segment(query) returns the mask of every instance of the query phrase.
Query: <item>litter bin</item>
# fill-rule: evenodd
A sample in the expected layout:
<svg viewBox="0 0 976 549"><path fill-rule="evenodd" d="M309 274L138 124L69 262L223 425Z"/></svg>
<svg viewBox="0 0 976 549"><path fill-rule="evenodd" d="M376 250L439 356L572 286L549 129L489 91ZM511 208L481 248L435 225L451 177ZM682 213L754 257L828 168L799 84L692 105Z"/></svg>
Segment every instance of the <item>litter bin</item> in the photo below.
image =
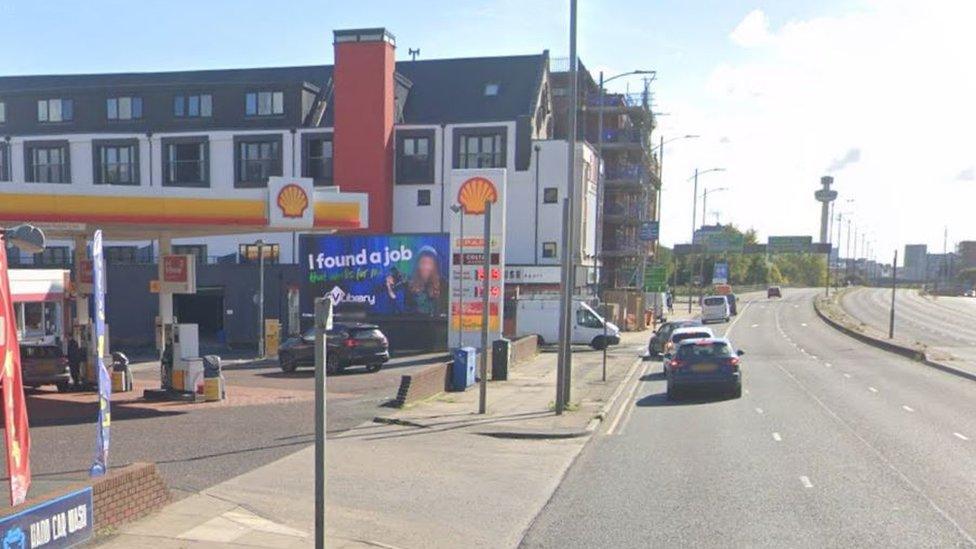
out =
<svg viewBox="0 0 976 549"><path fill-rule="evenodd" d="M216 355L208 355L203 357L204 375L204 394L205 400L209 402L222 400L226 398L225 389L225 381L222 373L221 358Z"/></svg>
<svg viewBox="0 0 976 549"><path fill-rule="evenodd" d="M511 357L511 341L502 337L492 343L492 380L500 381L507 380L509 364Z"/></svg>
<svg viewBox="0 0 976 549"><path fill-rule="evenodd" d="M463 391L468 387L475 383L476 355L476 350L472 347L462 347L454 350L454 354L451 373L451 391Z"/></svg>
<svg viewBox="0 0 976 549"><path fill-rule="evenodd" d="M132 374L129 365L129 360L125 354L121 352L114 352L111 354L112 358L112 392L126 392L132 390Z"/></svg>

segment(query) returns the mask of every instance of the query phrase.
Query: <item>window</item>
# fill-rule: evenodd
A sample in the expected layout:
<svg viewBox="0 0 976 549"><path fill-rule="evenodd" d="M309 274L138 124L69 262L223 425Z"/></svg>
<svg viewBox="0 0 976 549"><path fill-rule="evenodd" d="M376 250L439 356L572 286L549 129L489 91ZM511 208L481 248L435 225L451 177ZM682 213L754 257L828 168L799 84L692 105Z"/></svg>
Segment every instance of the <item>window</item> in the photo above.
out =
<svg viewBox="0 0 976 549"><path fill-rule="evenodd" d="M333 178L333 148L332 133L326 134L302 134L302 152L303 158L302 173L303 177L313 178L316 186L331 185Z"/></svg>
<svg viewBox="0 0 976 549"><path fill-rule="evenodd" d="M34 254L34 264L40 266L65 266L70 264L70 259L69 248L66 246L48 246L41 252Z"/></svg>
<svg viewBox="0 0 976 549"><path fill-rule="evenodd" d="M417 195L417 206L431 206L431 191L428 189L419 189Z"/></svg>
<svg viewBox="0 0 976 549"><path fill-rule="evenodd" d="M107 118L110 120L130 120L142 118L142 99L139 97L133 97L126 96L122 97L111 98L107 99Z"/></svg>
<svg viewBox="0 0 976 549"><path fill-rule="evenodd" d="M283 139L279 134L270 136L251 136L235 137L235 186L242 187L261 187L266 186L269 177L282 175L281 148Z"/></svg>
<svg viewBox="0 0 976 549"><path fill-rule="evenodd" d="M172 250L173 254L182 255L194 255L198 264L201 263L206 263L207 257L207 245L203 244L192 244L188 245L173 245Z"/></svg>
<svg viewBox="0 0 976 549"><path fill-rule="evenodd" d="M125 185L139 185L139 148L137 140L102 141L94 140L93 147L94 184Z"/></svg>
<svg viewBox="0 0 976 549"><path fill-rule="evenodd" d="M70 183L69 145L67 141L44 141L25 144L25 173L27 182L50 183Z"/></svg>
<svg viewBox="0 0 976 549"><path fill-rule="evenodd" d="M39 122L54 122L71 121L73 118L73 99L45 99L37 101L37 116Z"/></svg>
<svg viewBox="0 0 976 549"><path fill-rule="evenodd" d="M542 246L542 258L555 258L557 249L555 242L544 242Z"/></svg>
<svg viewBox="0 0 976 549"><path fill-rule="evenodd" d="M5 142L0 142L0 181L11 181L11 174L9 154L9 143Z"/></svg>
<svg viewBox="0 0 976 549"><path fill-rule="evenodd" d="M257 263L259 260L259 246L255 244L239 244L239 253L240 263ZM280 252L280 248L278 244L272 243L265 243L260 249L266 263L278 263Z"/></svg>
<svg viewBox="0 0 976 549"><path fill-rule="evenodd" d="M505 136L506 128L468 128L455 131L455 149L457 153L455 157L454 167L462 169L469 168L502 168L506 165L505 152L506 141Z"/></svg>
<svg viewBox="0 0 976 549"><path fill-rule="evenodd" d="M484 90L484 96L497 96L499 92L499 87L500 87L498 83L486 83Z"/></svg>
<svg viewBox="0 0 976 549"><path fill-rule="evenodd" d="M138 246L106 246L104 250L105 254L105 260L107 264L134 264L138 263L137 259L138 253Z"/></svg>
<svg viewBox="0 0 976 549"><path fill-rule="evenodd" d="M0 124L2 124L6 122L6 113L5 102L1 101L0 102Z"/></svg>
<svg viewBox="0 0 976 549"><path fill-rule="evenodd" d="M164 172L163 186L200 187L205 187L209 185L209 145L206 137L162 139L164 156L163 164Z"/></svg>
<svg viewBox="0 0 976 549"><path fill-rule="evenodd" d="M558 188L552 187L546 187L543 192L543 202L549 204L558 203Z"/></svg>
<svg viewBox="0 0 976 549"><path fill-rule="evenodd" d="M200 94L196 95L180 95L174 96L174 116L178 117L199 118L208 118L212 116L212 110L213 106L212 95L208 94Z"/></svg>
<svg viewBox="0 0 976 549"><path fill-rule="evenodd" d="M405 130L397 132L397 155L396 159L397 183L432 183L434 178L434 164L433 160L434 130Z"/></svg>
<svg viewBox="0 0 976 549"><path fill-rule="evenodd" d="M277 91L267 91L263 92L250 92L246 94L246 116L263 116L282 115L284 110L283 103L283 92Z"/></svg>

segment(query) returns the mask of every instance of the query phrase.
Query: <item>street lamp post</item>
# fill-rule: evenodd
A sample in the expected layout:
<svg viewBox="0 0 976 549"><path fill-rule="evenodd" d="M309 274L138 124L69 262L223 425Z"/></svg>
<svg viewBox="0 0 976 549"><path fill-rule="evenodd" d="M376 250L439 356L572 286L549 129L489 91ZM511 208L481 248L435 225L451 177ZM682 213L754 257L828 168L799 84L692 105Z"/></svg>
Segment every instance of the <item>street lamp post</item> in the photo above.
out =
<svg viewBox="0 0 976 549"><path fill-rule="evenodd" d="M459 237L460 241L458 247L459 251L458 280L458 301L456 314L458 323L457 336L457 348L461 348L463 345L462 335L463 331L463 299L464 283L463 279L464 271L464 217L463 208L457 204L452 204L450 207L451 211L459 215L460 232ZM454 321L452 317L451 322Z"/></svg>
<svg viewBox="0 0 976 549"><path fill-rule="evenodd" d="M707 196L711 193L730 190L726 187L719 187L721 188L709 189L704 189L702 198L703 204L703 225L708 223L705 218L707 214Z"/></svg>
<svg viewBox="0 0 976 549"><path fill-rule="evenodd" d="M725 168L718 167L700 171L697 167L692 178L694 182L693 191L693 208L692 231L692 243L694 243L694 234L697 227L697 209L698 187L698 179L700 175L702 175L713 172L721 172L725 171Z"/></svg>

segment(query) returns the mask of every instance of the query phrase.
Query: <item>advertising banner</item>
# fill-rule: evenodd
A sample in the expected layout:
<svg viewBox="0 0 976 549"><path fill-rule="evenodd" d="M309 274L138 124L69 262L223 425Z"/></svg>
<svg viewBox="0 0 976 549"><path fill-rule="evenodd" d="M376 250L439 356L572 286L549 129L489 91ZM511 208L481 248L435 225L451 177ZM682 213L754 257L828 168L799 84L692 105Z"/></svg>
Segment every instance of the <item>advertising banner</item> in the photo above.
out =
<svg viewBox="0 0 976 549"><path fill-rule="evenodd" d="M329 296L338 312L358 310L372 316L403 316L447 318L449 292L448 279L450 266L448 235L441 233L420 234L344 235L302 236L301 247L306 281L312 298Z"/></svg>
<svg viewBox="0 0 976 549"><path fill-rule="evenodd" d="M2 389L7 465L10 482L11 505L15 506L24 502L31 483L30 458L30 439L28 419L22 379L19 342L18 342L12 295L10 288L6 250L2 238L0 238L0 366L0 389Z"/></svg>
<svg viewBox="0 0 976 549"><path fill-rule="evenodd" d="M3 548L64 548L76 546L90 539L93 533L93 500L91 486L32 506L19 512L0 519L0 534Z"/></svg>
<svg viewBox="0 0 976 549"><path fill-rule="evenodd" d="M101 476L107 472L110 437L110 423L111 376L104 361L104 353L106 345L105 306L105 268L102 244L102 232L98 229L94 234L92 245L93 278L94 326L95 350L95 364L98 374L98 417L96 429L96 444L94 460L90 472L91 476Z"/></svg>
<svg viewBox="0 0 976 549"><path fill-rule="evenodd" d="M163 291L180 294L192 294L196 293L196 275L195 271L196 263L196 256L191 254L168 254L162 256L163 270L162 279L160 283L160 287Z"/></svg>
<svg viewBox="0 0 976 549"><path fill-rule="evenodd" d="M451 317L448 344L453 347L458 346L480 347L484 307L483 296L483 283L487 275L489 283L488 324L489 342L502 336L504 288L506 273L504 253L505 249L505 211L506 169L465 169L452 171L449 195L456 205L451 214ZM491 223L489 229L489 273L484 272L485 217L486 203L491 203Z"/></svg>
<svg viewBox="0 0 976 549"><path fill-rule="evenodd" d="M713 268L712 284L727 284L729 277L729 264L724 262L715 262Z"/></svg>

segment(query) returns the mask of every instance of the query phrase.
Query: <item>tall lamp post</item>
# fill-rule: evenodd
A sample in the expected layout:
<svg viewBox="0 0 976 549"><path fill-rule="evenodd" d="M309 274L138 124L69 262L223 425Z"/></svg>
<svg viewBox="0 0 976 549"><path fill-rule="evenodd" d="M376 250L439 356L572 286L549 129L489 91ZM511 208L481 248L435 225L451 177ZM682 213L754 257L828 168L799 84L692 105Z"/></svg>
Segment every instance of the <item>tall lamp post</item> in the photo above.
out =
<svg viewBox="0 0 976 549"><path fill-rule="evenodd" d="M457 249L460 249L458 271L458 291L457 318L458 322L457 339L457 347L460 348L463 346L462 334L463 330L463 300L464 282L463 278L464 272L464 215L462 207L458 204L453 204L449 207L452 212L459 215L460 231L459 238L460 242ZM454 249L452 244L451 249Z"/></svg>
<svg viewBox="0 0 976 549"><path fill-rule="evenodd" d="M703 206L702 210L703 216L702 214L703 225L707 223L706 219L707 211L707 198L710 193L718 192L723 191L729 191L728 187L720 187L718 188L710 189L706 189L703 191L702 200Z"/></svg>
<svg viewBox="0 0 976 549"><path fill-rule="evenodd" d="M693 208L692 231L692 243L694 243L694 233L697 228L697 210L698 188L698 180L699 176L709 173L716 172L724 172L726 168L719 167L703 170L703 171L696 168L693 176L689 180L694 180L693 191Z"/></svg>

